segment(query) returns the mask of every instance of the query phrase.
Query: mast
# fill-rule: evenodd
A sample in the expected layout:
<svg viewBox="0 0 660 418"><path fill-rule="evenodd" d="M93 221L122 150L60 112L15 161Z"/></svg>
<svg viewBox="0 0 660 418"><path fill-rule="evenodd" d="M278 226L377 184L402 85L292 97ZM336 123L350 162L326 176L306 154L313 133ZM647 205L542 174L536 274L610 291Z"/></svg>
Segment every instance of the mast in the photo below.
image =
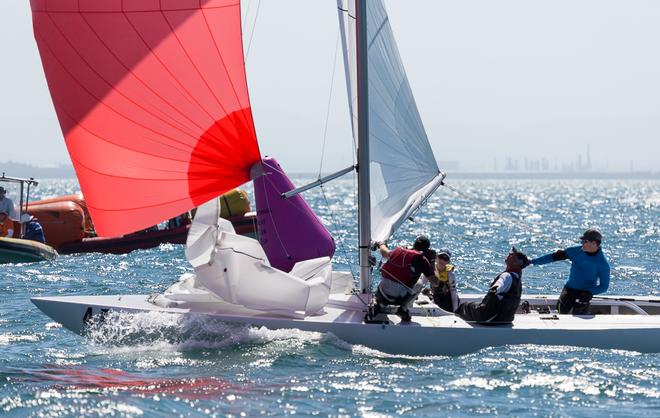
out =
<svg viewBox="0 0 660 418"><path fill-rule="evenodd" d="M356 0L356 12L357 80L358 108L358 218L359 240L360 288L361 293L369 292L371 269L369 262L371 234L370 203L369 145L368 93L367 36L367 0Z"/></svg>

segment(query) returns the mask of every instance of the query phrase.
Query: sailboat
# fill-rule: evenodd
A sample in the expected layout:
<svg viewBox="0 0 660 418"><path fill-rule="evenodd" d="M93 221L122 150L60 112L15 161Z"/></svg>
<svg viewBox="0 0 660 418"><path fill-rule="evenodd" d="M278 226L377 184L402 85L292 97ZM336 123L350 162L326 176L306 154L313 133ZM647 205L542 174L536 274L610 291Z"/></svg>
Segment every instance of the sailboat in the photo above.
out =
<svg viewBox="0 0 660 418"><path fill-rule="evenodd" d="M249 101L241 38L240 1L234 0L104 2L53 0L31 0L34 29L50 91L77 175L100 234L120 235L199 206L187 239L186 256L194 269L160 295L68 296L36 297L31 300L43 312L73 332L84 334L87 325L105 317L109 311L132 313L150 312L202 316L233 323L331 333L350 343L363 345L388 353L415 355L460 355L487 347L511 344L545 344L660 352L660 311L657 299L612 297L595 302L602 314L585 316L558 315L547 309L558 296L523 296L531 308L517 314L512 326L487 326L470 323L429 303L417 303L412 310L412 322L404 324L392 313L380 324L363 322L371 300L372 283L371 242L387 240L444 181L431 149L398 50L382 0L337 0L352 129L357 145L357 164L296 189L274 159L261 158ZM358 222L359 282L355 288L351 273L332 270L333 239L299 194L304 190L355 170L358 178ZM250 180L254 181L261 241L237 235L229 223L219 218L217 195ZM477 295L462 295L463 300L476 300Z"/></svg>

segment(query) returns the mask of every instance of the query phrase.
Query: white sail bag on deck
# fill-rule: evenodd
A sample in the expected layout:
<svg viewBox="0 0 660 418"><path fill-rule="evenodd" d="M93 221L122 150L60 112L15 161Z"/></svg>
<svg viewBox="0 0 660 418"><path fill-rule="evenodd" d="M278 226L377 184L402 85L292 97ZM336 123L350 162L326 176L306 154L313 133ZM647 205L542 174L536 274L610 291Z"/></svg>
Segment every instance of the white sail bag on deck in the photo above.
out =
<svg viewBox="0 0 660 418"><path fill-rule="evenodd" d="M218 201L214 200L199 207L189 234L186 251L186 255L195 270L195 288L206 290L223 301L251 309L279 313L286 315L295 315L302 312L307 315L319 312L327 302L330 293L332 278L331 263L328 257L306 260L296 264L290 274L271 267L261 246L257 240L236 234L231 223L219 217ZM177 296L167 295L171 299Z"/></svg>

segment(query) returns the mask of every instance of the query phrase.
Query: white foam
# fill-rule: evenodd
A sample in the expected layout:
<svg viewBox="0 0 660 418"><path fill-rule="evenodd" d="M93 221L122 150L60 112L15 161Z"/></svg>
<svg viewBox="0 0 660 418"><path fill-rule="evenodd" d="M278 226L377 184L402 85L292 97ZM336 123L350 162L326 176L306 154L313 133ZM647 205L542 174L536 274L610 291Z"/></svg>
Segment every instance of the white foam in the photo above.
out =
<svg viewBox="0 0 660 418"><path fill-rule="evenodd" d="M270 330L264 327L258 328L243 324L231 324L203 316L187 316L158 312L129 313L121 312L109 312L100 323L90 324L86 334L94 348L105 352L110 351L115 354L128 355L147 352L175 352L202 349L222 349L250 343L281 343L283 348L300 347L307 343L321 341L322 334L297 330ZM164 359L166 364L178 364L176 359ZM144 363L142 367L148 367L150 363Z"/></svg>
<svg viewBox="0 0 660 418"><path fill-rule="evenodd" d="M379 351L365 346L359 345L353 345L353 353L371 357L387 359L396 359L419 360L441 360L449 358L444 356L415 356L399 354L391 354ZM392 365L388 363L388 367L392 367Z"/></svg>
<svg viewBox="0 0 660 418"><path fill-rule="evenodd" d="M159 246L159 250L163 252L171 252L176 250L177 248L173 245L175 244L167 243L161 243Z"/></svg>
<svg viewBox="0 0 660 418"><path fill-rule="evenodd" d="M0 345L7 345L11 343L20 342L38 342L41 338L41 334L35 334L27 335L8 333L0 334Z"/></svg>
<svg viewBox="0 0 660 418"><path fill-rule="evenodd" d="M473 387L488 390L493 390L500 387L506 387L512 385L508 382L505 382L501 380L497 379L489 379L477 377L471 378L463 378L454 380L449 382L449 385L456 387Z"/></svg>

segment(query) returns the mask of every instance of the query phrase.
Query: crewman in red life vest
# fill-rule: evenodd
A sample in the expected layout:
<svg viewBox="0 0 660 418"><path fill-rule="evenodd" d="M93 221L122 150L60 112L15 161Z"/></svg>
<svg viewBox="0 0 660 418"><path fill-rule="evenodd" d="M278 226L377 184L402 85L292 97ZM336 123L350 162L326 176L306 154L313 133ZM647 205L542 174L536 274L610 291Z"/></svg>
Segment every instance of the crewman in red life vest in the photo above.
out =
<svg viewBox="0 0 660 418"><path fill-rule="evenodd" d="M418 280L422 274L428 278L434 278L433 264L436 252L430 249L430 241L428 237L421 235L416 238L412 250L400 246L390 251L384 242L376 242L375 246L380 252L382 257L387 259L381 270L382 277L376 292L376 301L375 314L381 312L383 307L390 305L398 305L397 315L401 317L402 322L410 322L411 318L409 310L424 285Z"/></svg>

